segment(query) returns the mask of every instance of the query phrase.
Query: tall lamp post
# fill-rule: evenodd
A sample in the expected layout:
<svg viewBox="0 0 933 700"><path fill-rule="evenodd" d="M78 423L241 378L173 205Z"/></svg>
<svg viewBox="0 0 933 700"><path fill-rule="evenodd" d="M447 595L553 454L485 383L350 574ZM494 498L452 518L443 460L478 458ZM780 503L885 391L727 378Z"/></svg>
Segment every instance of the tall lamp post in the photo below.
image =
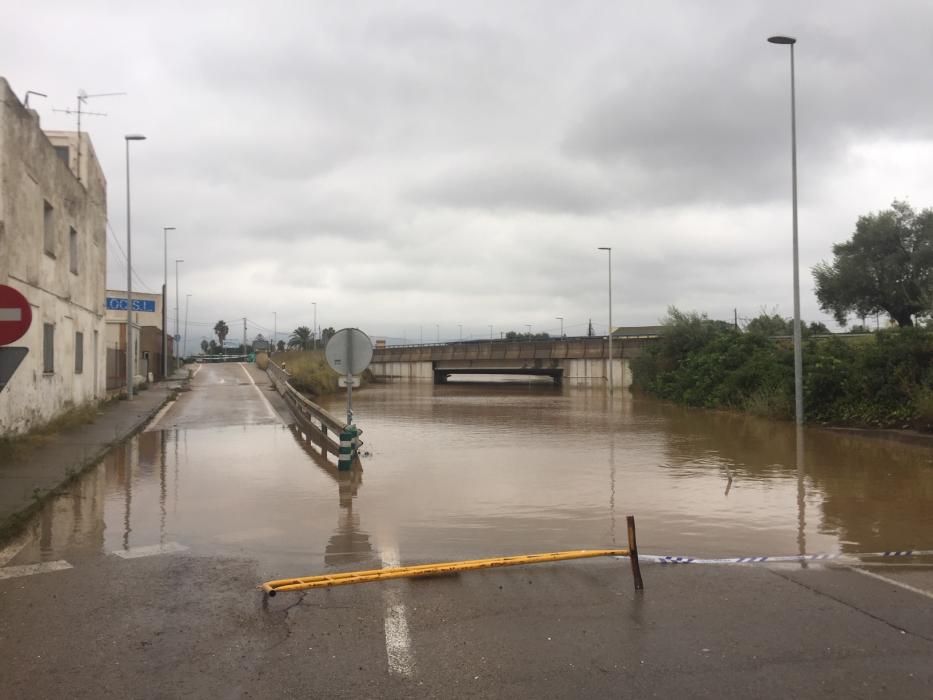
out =
<svg viewBox="0 0 933 700"><path fill-rule="evenodd" d="M316 350L318 342L317 335L317 303L312 301L313 311L313 326L312 331L313 345L313 349Z"/></svg>
<svg viewBox="0 0 933 700"><path fill-rule="evenodd" d="M176 230L175 227L163 227L163 232L164 254L163 258L164 264L164 270L162 294L162 340L163 378L167 378L168 374L168 355L167 332L167 306L166 302L167 286L167 232Z"/></svg>
<svg viewBox="0 0 933 700"><path fill-rule="evenodd" d="M184 331L182 346L182 355L183 359L186 355L187 345L188 315L190 298L193 295L189 293L186 296L186 309Z"/></svg>
<svg viewBox="0 0 933 700"><path fill-rule="evenodd" d="M183 263L184 259L175 259L175 266L176 293L175 298L176 302L175 309L175 338L178 338L179 334L179 319L180 315L179 310L179 276L178 267L179 263ZM177 365L178 349L177 347L178 341L174 340L174 355Z"/></svg>
<svg viewBox="0 0 933 700"><path fill-rule="evenodd" d="M563 338L564 334L563 326L564 318L565 317L554 317L557 318L555 319L560 321L560 337Z"/></svg>
<svg viewBox="0 0 933 700"><path fill-rule="evenodd" d="M139 141L147 139L144 135L138 134L125 135L126 153L126 204L127 226L127 326L126 334L127 348L126 366L127 372L127 397L130 401L133 397L133 388L135 368L134 364L134 349L132 327L132 268L131 245L131 211L130 180L130 141Z"/></svg>
<svg viewBox="0 0 933 700"><path fill-rule="evenodd" d="M796 121L794 48L796 38L778 35L767 38L769 43L790 46L791 127L792 202L793 259L794 327L793 339L794 347L795 403L795 419L798 426L802 426L804 415L802 377L802 352L799 283L798 232L797 174Z"/></svg>
<svg viewBox="0 0 933 700"><path fill-rule="evenodd" d="M612 284L611 247L599 247L598 250L605 250L608 254L608 286L609 308L608 346L609 356L609 370L608 374L609 384L609 394L613 395L613 386L614 382L613 375L613 360L612 335Z"/></svg>

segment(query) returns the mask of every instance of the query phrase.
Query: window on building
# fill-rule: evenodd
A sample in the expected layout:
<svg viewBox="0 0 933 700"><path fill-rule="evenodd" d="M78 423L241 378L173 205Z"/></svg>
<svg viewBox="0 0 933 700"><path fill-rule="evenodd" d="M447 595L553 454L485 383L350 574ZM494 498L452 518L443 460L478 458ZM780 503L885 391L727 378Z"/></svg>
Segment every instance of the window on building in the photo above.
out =
<svg viewBox="0 0 933 700"><path fill-rule="evenodd" d="M80 375L83 371L83 333L79 332L75 332L75 373Z"/></svg>
<svg viewBox="0 0 933 700"><path fill-rule="evenodd" d="M44 217L43 221L44 229L44 249L46 254L54 257L55 253L55 245L54 224L53 207L48 201L44 201Z"/></svg>
<svg viewBox="0 0 933 700"><path fill-rule="evenodd" d="M54 324L47 323L43 325L43 370L45 374L50 374L54 373Z"/></svg>
<svg viewBox="0 0 933 700"><path fill-rule="evenodd" d="M68 146L54 146L55 153L66 165L70 167L70 150Z"/></svg>
<svg viewBox="0 0 933 700"><path fill-rule="evenodd" d="M69 240L69 256L70 271L75 274L78 274L78 235L76 230L74 227L70 227Z"/></svg>

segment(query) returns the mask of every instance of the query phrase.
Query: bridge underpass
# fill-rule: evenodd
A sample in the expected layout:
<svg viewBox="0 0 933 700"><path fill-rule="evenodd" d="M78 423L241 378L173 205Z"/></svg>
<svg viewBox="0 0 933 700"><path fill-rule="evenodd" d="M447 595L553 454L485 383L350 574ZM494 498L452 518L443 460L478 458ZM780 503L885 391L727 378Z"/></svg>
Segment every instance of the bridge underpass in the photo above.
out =
<svg viewBox="0 0 933 700"><path fill-rule="evenodd" d="M486 368L479 366L467 368L462 367L448 368L441 366L435 366L433 370L433 379L435 384L446 384L452 377L457 376L505 375L522 376L549 376L557 385L562 383L564 370L560 368L544 368L524 367L512 368L498 367ZM442 365L446 363L438 363Z"/></svg>
<svg viewBox="0 0 933 700"><path fill-rule="evenodd" d="M608 337L591 337L522 341L474 341L427 345L394 346L375 349L370 369L377 381L421 381L441 384L458 375L478 375L549 376L557 383L580 386L608 385L611 361L614 386L623 388L631 385L630 361L644 350L647 345L655 341L656 336L627 337L613 336L611 359Z"/></svg>

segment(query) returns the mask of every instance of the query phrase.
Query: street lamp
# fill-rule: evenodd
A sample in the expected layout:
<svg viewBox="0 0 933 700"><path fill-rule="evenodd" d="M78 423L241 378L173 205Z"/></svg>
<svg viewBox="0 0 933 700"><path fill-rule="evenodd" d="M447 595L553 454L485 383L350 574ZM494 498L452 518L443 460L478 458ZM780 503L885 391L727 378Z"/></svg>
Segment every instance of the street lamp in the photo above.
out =
<svg viewBox="0 0 933 700"><path fill-rule="evenodd" d="M162 296L162 340L163 378L167 378L168 374L168 355L167 332L167 306L166 302L167 286L167 232L176 230L175 227L163 227L164 257L163 255L164 269Z"/></svg>
<svg viewBox="0 0 933 700"><path fill-rule="evenodd" d="M317 306L316 302L312 302L313 310L313 326L312 331L313 345L313 349L316 350L317 348L317 310L316 308Z"/></svg>
<svg viewBox="0 0 933 700"><path fill-rule="evenodd" d="M126 367L127 371L127 397L130 401L133 396L134 359L132 325L132 285L131 228L130 166L129 149L130 141L139 141L147 139L144 135L138 134L125 135L126 153L126 187L127 241L127 329L126 333L127 349Z"/></svg>
<svg viewBox="0 0 933 700"><path fill-rule="evenodd" d="M189 293L186 296L186 310L184 332L183 340L182 345L182 357L184 358L187 353L187 340L188 318L189 305L190 297L193 295Z"/></svg>
<svg viewBox="0 0 933 700"><path fill-rule="evenodd" d="M802 376L802 352L799 283L798 232L796 121L794 47L796 38L777 35L768 38L768 42L780 45L788 45L790 49L791 122L792 205L793 257L794 328L794 364L795 386L795 419L798 426L802 425L804 416Z"/></svg>
<svg viewBox="0 0 933 700"><path fill-rule="evenodd" d="M175 350L174 354L177 366L178 351L177 344L178 343L177 339L179 335L179 291L178 293L179 285L178 265L185 261L181 259L175 259L175 266L176 292L175 300L176 298L175 332L174 346Z"/></svg>
<svg viewBox="0 0 933 700"><path fill-rule="evenodd" d="M564 334L563 327L564 317L554 317L557 318L555 319L560 321L560 337L563 338Z"/></svg>
<svg viewBox="0 0 933 700"><path fill-rule="evenodd" d="M493 325L491 324L489 324L490 338L490 340L493 340Z"/></svg>
<svg viewBox="0 0 933 700"><path fill-rule="evenodd" d="M276 342L277 344L277 312L273 311L274 320L273 341L272 340L273 349L273 353L277 347Z"/></svg>
<svg viewBox="0 0 933 700"><path fill-rule="evenodd" d="M599 247L598 250L605 250L608 254L608 281L609 303L609 318L608 339L609 361L609 394L613 395L613 360L612 337L612 286L611 247Z"/></svg>

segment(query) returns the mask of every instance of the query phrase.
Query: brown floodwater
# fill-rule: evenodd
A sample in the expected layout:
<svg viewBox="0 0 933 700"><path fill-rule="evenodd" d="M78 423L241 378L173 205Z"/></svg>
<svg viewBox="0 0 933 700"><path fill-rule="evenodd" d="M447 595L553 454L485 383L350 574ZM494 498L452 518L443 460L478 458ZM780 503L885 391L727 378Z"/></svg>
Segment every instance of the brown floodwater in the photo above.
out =
<svg viewBox="0 0 933 700"><path fill-rule="evenodd" d="M280 425L245 425L148 431L136 436L49 504L30 525L27 544L13 563L91 557L117 550L169 542L184 545L195 555L239 556L257 560L266 571L294 575L316 569L378 560L385 551L397 551L403 562L626 545L625 515L635 514L642 553L723 556L933 549L933 449L808 428L799 450L794 426L738 415L685 408L619 393L611 401L603 391L553 387L546 383L461 383L440 386L425 384L376 385L354 394L355 416L365 442L361 465L347 474L297 431ZM346 400L340 395L327 403L339 416Z"/></svg>

